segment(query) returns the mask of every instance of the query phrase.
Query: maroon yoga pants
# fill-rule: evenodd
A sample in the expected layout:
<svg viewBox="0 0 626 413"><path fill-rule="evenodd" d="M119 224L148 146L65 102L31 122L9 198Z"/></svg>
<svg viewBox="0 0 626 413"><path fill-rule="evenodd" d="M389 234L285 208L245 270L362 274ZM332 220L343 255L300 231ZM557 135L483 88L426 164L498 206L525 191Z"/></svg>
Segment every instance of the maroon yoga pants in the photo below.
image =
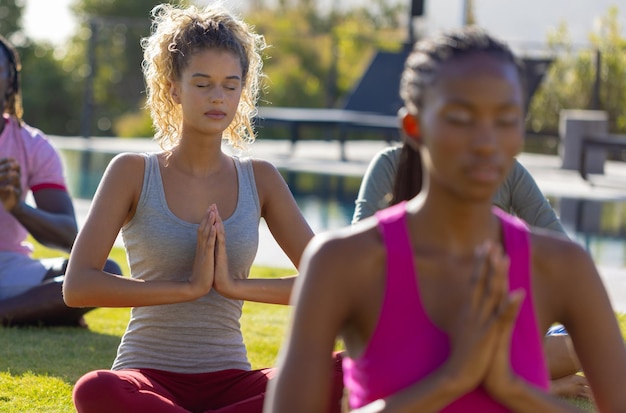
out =
<svg viewBox="0 0 626 413"><path fill-rule="evenodd" d="M181 413L185 412L204 413L262 413L267 382L277 373L274 368L260 370L246 371L233 369L209 373L191 374L175 373L151 369L98 370L87 373L77 381L73 391L73 400L78 413ZM336 355L331 406L328 413L339 413L341 409L341 401L343 393L343 383L341 361L341 355Z"/></svg>

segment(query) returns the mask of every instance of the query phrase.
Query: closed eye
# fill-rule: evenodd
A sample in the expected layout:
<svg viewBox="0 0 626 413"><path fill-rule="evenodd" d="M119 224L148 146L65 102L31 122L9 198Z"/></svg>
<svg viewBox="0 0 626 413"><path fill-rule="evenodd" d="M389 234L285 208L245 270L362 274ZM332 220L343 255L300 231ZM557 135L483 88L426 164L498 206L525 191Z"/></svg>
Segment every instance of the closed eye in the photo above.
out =
<svg viewBox="0 0 626 413"><path fill-rule="evenodd" d="M234 91L238 90L239 86L239 84L237 83L230 82L223 85L224 88L230 91Z"/></svg>
<svg viewBox="0 0 626 413"><path fill-rule="evenodd" d="M454 110L448 112L445 117L447 121L453 124L462 125L469 124L472 120L472 116L470 112L462 110Z"/></svg>
<svg viewBox="0 0 626 413"><path fill-rule="evenodd" d="M514 126L518 126L522 120L519 114L515 113L510 113L512 114L507 114L499 116L496 120L496 124L499 126L507 127Z"/></svg>

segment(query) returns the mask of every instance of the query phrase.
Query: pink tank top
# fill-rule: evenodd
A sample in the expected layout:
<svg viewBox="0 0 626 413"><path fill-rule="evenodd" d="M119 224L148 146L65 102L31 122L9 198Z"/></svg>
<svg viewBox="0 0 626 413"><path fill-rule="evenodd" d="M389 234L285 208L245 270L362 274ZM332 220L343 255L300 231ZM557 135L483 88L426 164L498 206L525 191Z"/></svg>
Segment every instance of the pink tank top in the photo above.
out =
<svg viewBox="0 0 626 413"><path fill-rule="evenodd" d="M380 229L387 251L387 279L382 306L377 326L362 356L357 359L343 358L344 382L350 393L349 399L351 408L357 408L393 394L425 377L442 365L449 355L450 349L448 336L430 320L423 307L420 296L406 221L405 203L401 203L376 213ZM523 288L527 293L514 328L511 349L511 361L513 369L521 376L541 389L548 390L548 373L534 311L531 290L529 237L526 224L494 207L494 212L501 220L506 250L510 258L509 283L511 290ZM442 412L507 412L506 408L490 398L483 388L480 387L449 404Z"/></svg>

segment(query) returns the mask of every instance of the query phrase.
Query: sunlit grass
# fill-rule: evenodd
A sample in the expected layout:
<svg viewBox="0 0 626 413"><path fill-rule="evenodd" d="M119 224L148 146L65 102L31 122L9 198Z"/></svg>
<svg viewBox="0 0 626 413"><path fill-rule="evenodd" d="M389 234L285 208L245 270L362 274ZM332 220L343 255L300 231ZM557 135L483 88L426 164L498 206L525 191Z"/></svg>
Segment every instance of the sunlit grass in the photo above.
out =
<svg viewBox="0 0 626 413"><path fill-rule="evenodd" d="M35 328L0 328L0 412L48 412L53 413L74 412L71 397L73 385L80 376L91 370L110 368L122 335L129 320L130 310L126 308L97 308L84 316L90 329L65 327ZM290 308L286 306L245 303L241 324L252 368L270 367L274 365L288 322ZM276 277L292 274L294 270L253 267L251 277ZM110 256L121 266L124 275L130 274L123 248L114 248ZM59 252L37 245L36 257L59 257Z"/></svg>

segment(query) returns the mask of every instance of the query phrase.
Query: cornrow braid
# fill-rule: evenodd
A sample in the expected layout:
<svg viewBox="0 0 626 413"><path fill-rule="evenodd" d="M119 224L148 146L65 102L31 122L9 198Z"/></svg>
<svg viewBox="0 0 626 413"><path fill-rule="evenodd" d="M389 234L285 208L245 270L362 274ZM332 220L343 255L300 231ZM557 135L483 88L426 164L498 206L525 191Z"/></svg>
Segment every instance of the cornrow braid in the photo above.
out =
<svg viewBox="0 0 626 413"><path fill-rule="evenodd" d="M13 116L22 124L23 109L21 96L20 79L21 64L19 55L14 47L10 44L6 38L0 35L0 49L9 63L8 84L3 101L3 112Z"/></svg>

